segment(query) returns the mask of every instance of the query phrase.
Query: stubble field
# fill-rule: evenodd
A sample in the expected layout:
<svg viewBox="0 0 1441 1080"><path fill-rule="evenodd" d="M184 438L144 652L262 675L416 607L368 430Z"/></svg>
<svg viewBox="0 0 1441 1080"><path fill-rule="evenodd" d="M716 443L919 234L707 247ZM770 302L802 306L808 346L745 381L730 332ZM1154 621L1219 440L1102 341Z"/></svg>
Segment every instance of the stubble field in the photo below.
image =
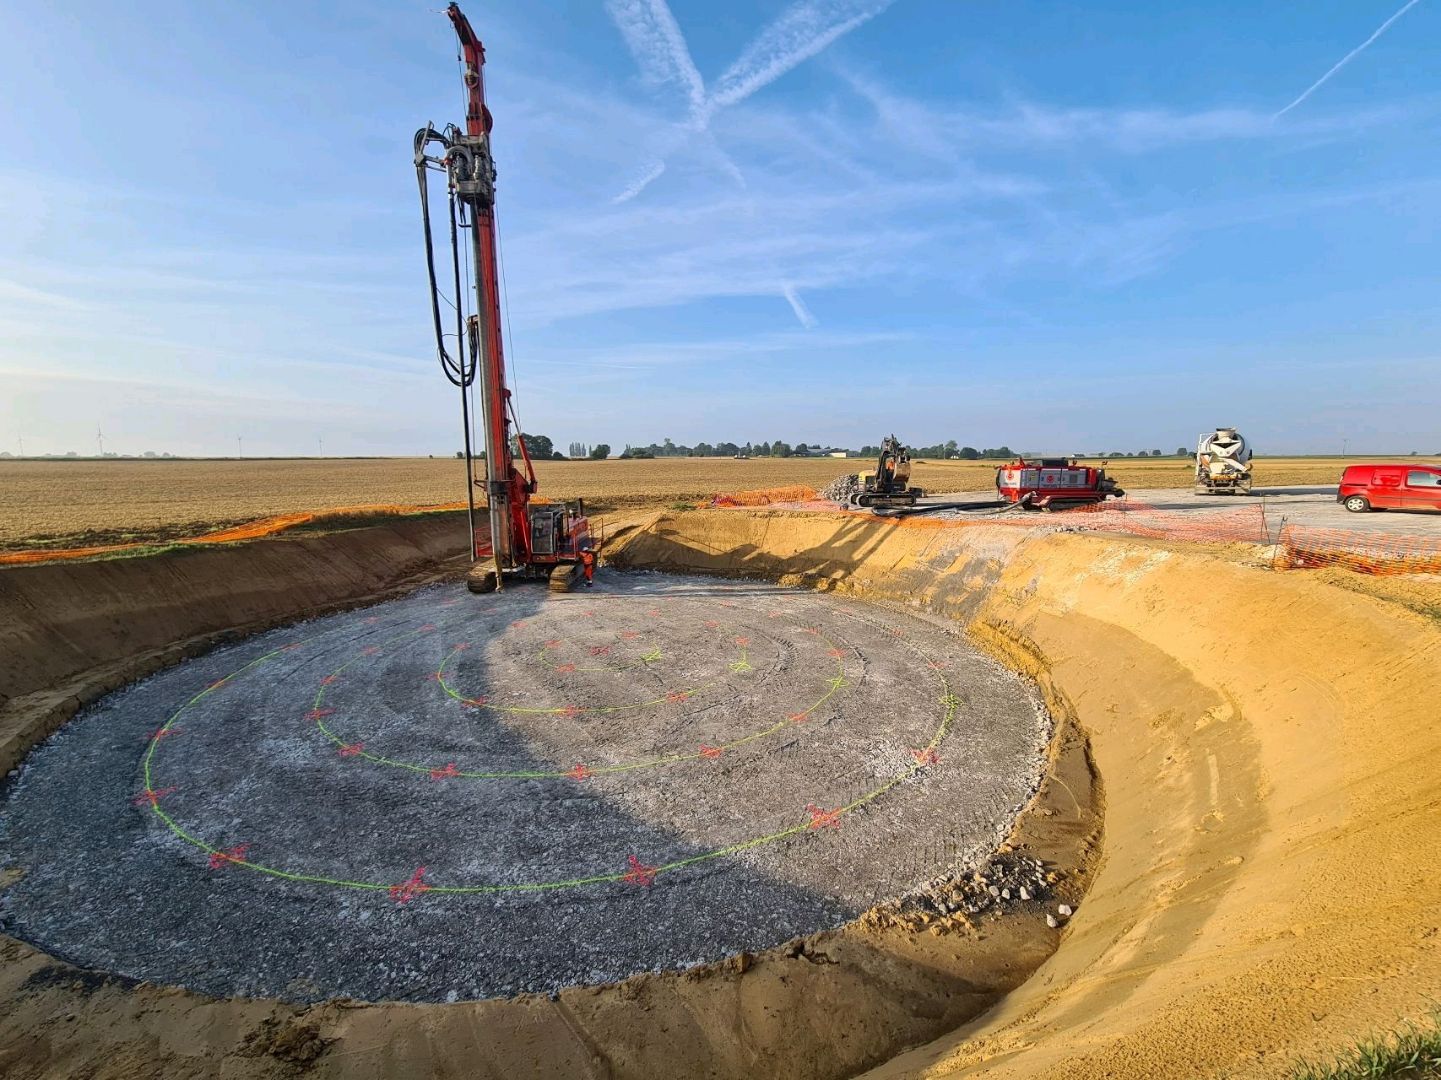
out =
<svg viewBox="0 0 1441 1080"><path fill-rule="evenodd" d="M464 469L456 459L393 459L345 459L0 461L0 550L164 540L185 537L271 515L375 504L434 505L465 500ZM554 500L583 497L592 515L635 511L703 500L718 492L803 485L819 489L839 474L867 467L863 460L672 458L655 460L548 462L538 464L541 493ZM1292 487L1335 483L1344 465L1364 459L1353 457L1256 459L1257 487ZM994 462L923 462L916 464L912 482L930 491L983 491L993 485ZM1107 468L1128 491L1182 487L1190 483L1190 459L1122 459Z"/></svg>

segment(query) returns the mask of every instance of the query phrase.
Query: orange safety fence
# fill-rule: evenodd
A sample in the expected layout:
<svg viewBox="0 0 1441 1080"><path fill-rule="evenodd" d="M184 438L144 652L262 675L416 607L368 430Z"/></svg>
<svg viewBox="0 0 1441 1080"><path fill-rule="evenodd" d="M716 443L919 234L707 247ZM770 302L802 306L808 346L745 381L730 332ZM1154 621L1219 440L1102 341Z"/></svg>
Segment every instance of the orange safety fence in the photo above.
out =
<svg viewBox="0 0 1441 1080"><path fill-rule="evenodd" d="M421 514L465 509L467 504L461 502L428 505L370 504L272 516L194 537L50 550L34 550L0 553L0 565L18 565L85 558L176 544L211 544L244 541L275 535L296 526L329 519L356 516Z"/></svg>
<svg viewBox="0 0 1441 1080"><path fill-rule="evenodd" d="M1441 574L1441 539L1415 536L1370 534L1283 524L1279 531L1273 567L1283 569L1333 567L1373 575L1416 574Z"/></svg>
<svg viewBox="0 0 1441 1080"><path fill-rule="evenodd" d="M812 488L800 485L769 489L753 490L713 495L708 505L715 508L752 507L794 503L806 503L816 500L817 492Z"/></svg>

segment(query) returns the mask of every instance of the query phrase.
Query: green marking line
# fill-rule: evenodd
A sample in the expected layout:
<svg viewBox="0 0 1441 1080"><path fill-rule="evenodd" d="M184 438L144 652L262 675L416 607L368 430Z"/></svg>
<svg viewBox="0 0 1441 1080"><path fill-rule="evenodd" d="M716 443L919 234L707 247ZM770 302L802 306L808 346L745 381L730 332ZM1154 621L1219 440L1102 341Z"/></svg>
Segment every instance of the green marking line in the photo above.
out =
<svg viewBox="0 0 1441 1080"><path fill-rule="evenodd" d="M612 873L545 882L479 885L427 885L426 892L455 895L545 891L622 881L631 871L623 870ZM778 842L814 830L814 819L775 832L734 843L652 868L657 875ZM388 891L398 883L358 881L290 871L242 858L227 858L228 864L282 880L370 891ZM143 761L146 792L153 791L152 762L157 744L183 712L236 677L288 650L283 646L257 658L199 692L181 706L152 737ZM861 809L926 767L919 760L896 775L832 812L838 817ZM945 675L932 665L944 693L939 702L944 708L942 719L924 750L934 749L948 735L962 702L951 690ZM150 809L175 836L209 855L223 851L189 832L160 807L158 800L151 800ZM591 773L620 772L702 757L699 752L595 769ZM458 773L462 776L489 777L562 777L566 773L538 772ZM830 690L803 715L813 711L846 685L843 663L838 661L839 674L829 681ZM789 720L723 745L725 750L778 731L791 724ZM415 771L430 771L428 767L394 761L361 751L358 757ZM335 743L347 745L325 726L322 718L316 725ZM428 631L416 630L381 643L387 645ZM314 709L320 709L327 683L322 683L315 699ZM905 644L925 661L930 659L921 648L906 640ZM330 674L338 675L360 659L360 653ZM437 672L443 685L443 668L459 649L453 649ZM514 710L533 712L553 712L557 710ZM299 642L304 645L326 634ZM835 649L834 643L817 634ZM446 687L453 698L460 696Z"/></svg>

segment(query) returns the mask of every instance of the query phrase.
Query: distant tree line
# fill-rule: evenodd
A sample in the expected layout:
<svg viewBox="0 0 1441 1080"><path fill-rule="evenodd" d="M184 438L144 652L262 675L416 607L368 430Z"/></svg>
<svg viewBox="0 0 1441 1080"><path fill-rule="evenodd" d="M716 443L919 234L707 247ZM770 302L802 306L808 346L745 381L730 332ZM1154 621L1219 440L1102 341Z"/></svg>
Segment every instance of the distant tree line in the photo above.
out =
<svg viewBox="0 0 1441 1080"><path fill-rule="evenodd" d="M738 443L726 441L716 443L700 442L694 445L677 444L669 437L660 442L646 445L626 444L618 457L622 459L647 459L673 457L767 457L824 456L844 454L849 457L871 458L879 455L879 446L864 445L858 451L799 441L793 445L782 440ZM571 442L565 455L556 450L552 439L548 436L527 433L522 436L529 456L534 460L603 460L611 457L612 447L606 443L590 444ZM911 456L920 459L964 460L1012 460L1019 454L1006 445L982 449L959 445L955 439L934 445L910 447ZM1133 452L1119 451L1071 455L1078 458L1164 457L1160 449ZM1189 457L1191 452L1181 446L1174 454L1179 457ZM519 439L512 437L512 452L519 455Z"/></svg>

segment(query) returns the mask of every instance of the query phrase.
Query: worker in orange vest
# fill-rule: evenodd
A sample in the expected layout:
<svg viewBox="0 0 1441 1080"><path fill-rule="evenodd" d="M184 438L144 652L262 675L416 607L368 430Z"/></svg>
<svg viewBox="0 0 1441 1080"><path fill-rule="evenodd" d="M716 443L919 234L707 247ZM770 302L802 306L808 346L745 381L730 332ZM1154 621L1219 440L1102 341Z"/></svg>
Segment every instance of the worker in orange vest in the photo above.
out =
<svg viewBox="0 0 1441 1080"><path fill-rule="evenodd" d="M595 568L596 556L594 550L588 546L581 548L580 558L585 580L586 587L593 587L593 577Z"/></svg>

